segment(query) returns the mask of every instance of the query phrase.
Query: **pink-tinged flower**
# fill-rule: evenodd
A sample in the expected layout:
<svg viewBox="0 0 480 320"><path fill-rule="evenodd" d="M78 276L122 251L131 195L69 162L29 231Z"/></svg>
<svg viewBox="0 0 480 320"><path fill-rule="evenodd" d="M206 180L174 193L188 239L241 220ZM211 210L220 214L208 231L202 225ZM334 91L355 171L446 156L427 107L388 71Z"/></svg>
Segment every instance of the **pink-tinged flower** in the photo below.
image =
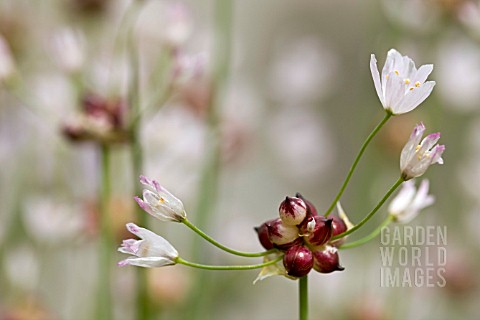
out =
<svg viewBox="0 0 480 320"><path fill-rule="evenodd" d="M445 145L435 145L440 138L440 133L434 133L427 136L420 142L421 139L425 130L423 123L416 125L411 135L409 140L402 151L400 161L400 167L404 180L408 180L422 175L425 173L429 166L436 163L443 164L443 160L441 157L445 149Z"/></svg>
<svg viewBox="0 0 480 320"><path fill-rule="evenodd" d="M127 228L131 233L141 238L141 240L129 239L123 241L121 247L117 250L120 252L137 256L128 258L117 263L120 266L130 265L144 267L161 267L176 264L176 260L178 257L178 253L174 247L165 239L149 230L139 227L132 223L127 223Z"/></svg>
<svg viewBox="0 0 480 320"><path fill-rule="evenodd" d="M307 208L306 204L302 199L294 197L289 197L287 196L285 200L281 203L279 209L279 213L280 217L283 222L288 225L297 225L301 223L305 218L307 214Z"/></svg>
<svg viewBox="0 0 480 320"><path fill-rule="evenodd" d="M159 220L179 222L186 218L186 213L182 202L163 187L159 183L144 176L140 176L140 182L148 188L143 190L143 200L138 197L134 198L142 209Z"/></svg>
<svg viewBox="0 0 480 320"><path fill-rule="evenodd" d="M370 67L375 87L378 96L385 110L395 115L406 113L414 109L426 99L432 91L436 81L425 81L433 69L433 64L423 65L417 70L414 61L407 56L403 56L394 49L389 50L385 64L383 68L381 78L378 69L376 57L373 53L371 56Z"/></svg>
<svg viewBox="0 0 480 320"><path fill-rule="evenodd" d="M402 223L407 223L414 219L422 209L433 204L435 200L434 196L428 194L429 186L429 181L425 179L420 184L418 191L413 180L407 181L403 184L402 188L396 197L391 202L388 209L390 215L394 217L395 221Z"/></svg>

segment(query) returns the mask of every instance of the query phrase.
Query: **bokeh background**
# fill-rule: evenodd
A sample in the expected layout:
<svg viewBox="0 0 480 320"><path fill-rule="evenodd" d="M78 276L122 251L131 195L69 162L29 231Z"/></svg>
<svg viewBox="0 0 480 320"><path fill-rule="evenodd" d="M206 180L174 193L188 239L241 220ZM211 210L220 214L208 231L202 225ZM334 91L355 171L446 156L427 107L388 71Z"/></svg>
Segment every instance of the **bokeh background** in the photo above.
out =
<svg viewBox="0 0 480 320"><path fill-rule="evenodd" d="M442 131L441 142L447 146L443 166L433 166L427 173L437 203L423 211L411 225L448 226L446 287L382 288L380 282L380 244L378 238L361 248L341 251L341 261L346 271L325 275L313 272L310 278L311 319L476 319L480 316L478 275L480 230L480 8L478 2L462 0L289 1L285 0L202 1L52 0L0 0L0 240L0 319L94 319L99 280L99 231L100 149L95 141L74 141L64 133L79 120L80 103L87 93L128 104L135 72L140 70L140 101L154 105L142 118L139 138L144 152L143 173L157 180L184 201L190 220L200 223L211 236L232 247L248 251L262 250L252 228L276 216L280 200L299 191L322 211L327 210L363 140L384 115L369 72L370 53L375 53L381 67L390 47L413 58L418 66L432 62L435 67L430 79L438 82L432 94L416 111L393 118L371 143L341 201L352 222L359 221L373 207L398 177L399 154L414 125L423 120L429 132ZM297 314L297 282L276 276L253 285L257 272L208 272L177 266L148 270L148 286L156 319L294 319ZM139 184L133 178L128 141L112 145L110 219L116 246L128 236L124 223L139 220L133 197ZM148 226L169 240L184 258L211 264L241 264L253 261L227 255L203 241L182 225L161 222L148 217ZM135 267L117 268L114 263L125 256L114 252L111 268L114 319L135 319ZM386 209L351 238L356 239L374 229L386 215ZM207 214L196 214L206 202ZM179 73L170 89L171 74ZM167 99L157 97L167 88Z"/></svg>

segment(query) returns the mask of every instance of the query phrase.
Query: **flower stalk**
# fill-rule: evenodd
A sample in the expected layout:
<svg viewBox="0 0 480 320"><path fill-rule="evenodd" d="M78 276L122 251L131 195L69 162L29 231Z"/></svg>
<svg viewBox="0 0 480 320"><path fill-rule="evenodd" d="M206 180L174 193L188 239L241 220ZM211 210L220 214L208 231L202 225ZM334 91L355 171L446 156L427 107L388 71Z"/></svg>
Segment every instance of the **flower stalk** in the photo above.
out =
<svg viewBox="0 0 480 320"><path fill-rule="evenodd" d="M393 114L387 110L385 116L381 122L376 126L366 139L362 145L359 152L356 157L342 185L338 193L328 209L324 215L326 217L329 215L341 197L347 186L359 161L367 147L373 138L385 124L392 116Z"/></svg>
<svg viewBox="0 0 480 320"><path fill-rule="evenodd" d="M404 180L401 176L395 183L388 191L375 207L363 220L356 225L350 229L340 234L333 237L332 236L332 240L336 240L341 238L354 232L364 225L364 224L370 220L373 216L380 208L384 203L391 195L404 181Z"/></svg>
<svg viewBox="0 0 480 320"><path fill-rule="evenodd" d="M383 228L389 225L394 219L393 215L389 215L381 224L368 235L358 240L348 243L345 244L339 247L339 249L348 249L360 246L372 240L378 236Z"/></svg>
<svg viewBox="0 0 480 320"><path fill-rule="evenodd" d="M299 320L307 320L308 318L308 275L304 276L299 279Z"/></svg>
<svg viewBox="0 0 480 320"><path fill-rule="evenodd" d="M276 259L266 262L260 264L250 265L237 265L227 266L211 265L207 265L195 263L185 260L179 257L176 259L176 263L185 265L190 267L207 270L221 270L225 271L240 270L248 270L257 269L272 265L282 260L284 256L281 256Z"/></svg>
<svg viewBox="0 0 480 320"><path fill-rule="evenodd" d="M276 251L276 249L255 253L251 253L239 251L230 248L223 245L215 240L209 236L204 232L194 225L186 218L184 218L181 222L203 238L210 243L226 252L230 253L234 255L245 257L260 257L265 256L272 253Z"/></svg>
<svg viewBox="0 0 480 320"><path fill-rule="evenodd" d="M110 270L112 258L113 237L110 222L109 205L111 193L110 168L110 148L106 145L101 145L101 188L100 211L100 267L97 306L97 319L112 319L111 287L111 274Z"/></svg>

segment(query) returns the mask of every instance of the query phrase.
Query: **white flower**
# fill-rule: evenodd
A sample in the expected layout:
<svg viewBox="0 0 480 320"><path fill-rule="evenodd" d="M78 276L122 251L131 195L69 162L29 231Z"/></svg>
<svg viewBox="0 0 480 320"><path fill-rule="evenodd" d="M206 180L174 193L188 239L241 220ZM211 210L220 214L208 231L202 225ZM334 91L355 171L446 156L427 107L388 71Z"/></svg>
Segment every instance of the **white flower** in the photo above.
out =
<svg viewBox="0 0 480 320"><path fill-rule="evenodd" d="M85 60L85 40L83 34L77 30L67 28L60 30L54 34L52 42L52 51L55 62L59 64L59 66L67 72L76 72L80 71L84 64Z"/></svg>
<svg viewBox="0 0 480 320"><path fill-rule="evenodd" d="M117 263L120 266L130 265L144 267L158 267L172 265L176 264L176 260L178 257L178 253L174 247L166 240L160 236L149 230L139 227L132 223L127 223L127 228L130 232L141 238L141 240L129 239L123 241L121 247L117 250L123 253L135 255L137 257L131 257Z"/></svg>
<svg viewBox="0 0 480 320"><path fill-rule="evenodd" d="M407 143L404 147L401 153L400 163L400 167L404 180L408 180L423 175L430 165L437 163L439 164L443 164L443 160L441 157L445 149L445 145L435 145L440 138L440 133L434 133L427 136L420 142L421 139L425 130L423 123L416 125Z"/></svg>
<svg viewBox="0 0 480 320"><path fill-rule="evenodd" d="M15 66L10 49L7 43L4 38L0 35L0 81L5 80L12 76L15 72Z"/></svg>
<svg viewBox="0 0 480 320"><path fill-rule="evenodd" d="M140 176L140 182L148 188L143 190L143 200L136 196L135 199L141 208L151 215L160 220L165 221L169 221L180 222L186 218L186 213L182 202L163 187L156 181L148 179L144 176Z"/></svg>
<svg viewBox="0 0 480 320"><path fill-rule="evenodd" d="M402 223L407 223L414 219L422 209L433 204L435 199L432 195L428 195L429 181L425 179L421 183L417 191L413 180L407 181L403 184L402 188L396 197L391 202L388 209L390 215L393 216L396 221Z"/></svg>
<svg viewBox="0 0 480 320"><path fill-rule="evenodd" d="M371 54L370 67L375 87L378 96L385 110L395 115L406 113L414 109L428 97L432 91L435 84L434 80L425 82L428 76L433 70L433 64L423 65L417 70L413 61L407 56L402 56L396 49L392 49L388 52L386 61L382 71L382 77L380 78L375 55Z"/></svg>

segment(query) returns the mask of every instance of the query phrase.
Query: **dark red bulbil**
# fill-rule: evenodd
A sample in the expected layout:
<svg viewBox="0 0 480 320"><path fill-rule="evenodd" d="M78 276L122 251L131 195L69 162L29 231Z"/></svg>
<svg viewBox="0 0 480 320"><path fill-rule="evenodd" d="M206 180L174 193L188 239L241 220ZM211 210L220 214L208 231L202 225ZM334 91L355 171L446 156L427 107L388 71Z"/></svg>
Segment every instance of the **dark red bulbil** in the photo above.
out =
<svg viewBox="0 0 480 320"><path fill-rule="evenodd" d="M288 275L295 277L302 277L308 274L312 268L314 264L313 254L309 249L305 247L300 245L296 245L289 248L286 252L283 259L283 263Z"/></svg>
<svg viewBox="0 0 480 320"><path fill-rule="evenodd" d="M315 227L314 225L313 231L308 230L308 227L301 230L303 234L306 234L305 239L310 245L315 246L320 246L328 242L332 236L333 232L333 225L332 227L333 219L327 219L322 216L314 216L315 223Z"/></svg>
<svg viewBox="0 0 480 320"><path fill-rule="evenodd" d="M339 258L337 248L329 246L324 246L326 247L321 247L313 251L314 263L313 268L317 271L321 273L330 273L336 271L342 271L345 269L339 263Z"/></svg>
<svg viewBox="0 0 480 320"><path fill-rule="evenodd" d="M268 225L274 222L277 219L273 219L266 222L259 226L254 228L257 233L260 242L263 247L267 250L273 249L274 248L274 244L270 241Z"/></svg>

